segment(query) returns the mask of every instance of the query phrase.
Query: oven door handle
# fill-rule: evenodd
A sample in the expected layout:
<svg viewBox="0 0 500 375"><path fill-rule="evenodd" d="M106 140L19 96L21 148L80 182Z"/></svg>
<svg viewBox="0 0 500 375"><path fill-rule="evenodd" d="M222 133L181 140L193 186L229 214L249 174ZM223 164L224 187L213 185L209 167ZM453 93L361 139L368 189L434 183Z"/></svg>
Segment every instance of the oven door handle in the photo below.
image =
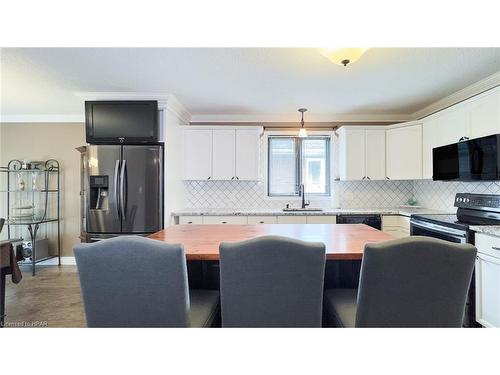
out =
<svg viewBox="0 0 500 375"><path fill-rule="evenodd" d="M440 234L463 240L464 243L466 240L466 233L463 231L458 230L453 228L450 228L429 223L422 224L422 223L417 222L410 220L410 224L416 227L424 229L431 231L433 231Z"/></svg>

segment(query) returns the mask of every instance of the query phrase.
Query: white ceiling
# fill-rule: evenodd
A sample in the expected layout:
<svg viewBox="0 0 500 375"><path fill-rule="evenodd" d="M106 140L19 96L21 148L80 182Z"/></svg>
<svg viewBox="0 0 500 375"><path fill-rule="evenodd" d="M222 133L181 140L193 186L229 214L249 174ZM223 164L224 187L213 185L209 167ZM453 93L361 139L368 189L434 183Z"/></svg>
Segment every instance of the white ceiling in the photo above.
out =
<svg viewBox="0 0 500 375"><path fill-rule="evenodd" d="M346 68L333 64L319 54L317 49L249 48L46 48L22 49L1 49L1 113L3 117L47 115L83 117L83 100L74 93L81 92L153 92L174 94L197 121L218 116L240 119L256 116L287 120L298 118L297 107L307 107L309 119L334 117L340 115L399 115L403 118L450 94L484 78L500 71L500 48L375 48L368 50L360 60Z"/></svg>

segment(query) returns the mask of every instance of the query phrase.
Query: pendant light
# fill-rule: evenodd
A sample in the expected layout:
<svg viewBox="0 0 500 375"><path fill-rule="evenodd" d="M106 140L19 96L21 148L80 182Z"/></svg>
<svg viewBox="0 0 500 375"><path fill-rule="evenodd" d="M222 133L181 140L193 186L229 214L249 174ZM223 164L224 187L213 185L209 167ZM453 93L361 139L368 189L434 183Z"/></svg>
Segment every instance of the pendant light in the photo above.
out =
<svg viewBox="0 0 500 375"><path fill-rule="evenodd" d="M332 62L336 64L346 66L356 61L365 53L368 48L336 48L334 49L319 49L319 51L323 56L327 58Z"/></svg>
<svg viewBox="0 0 500 375"><path fill-rule="evenodd" d="M307 133L305 128L304 127L304 112L308 111L307 110L306 108L301 108L297 110L301 113L302 117L301 120L301 127L299 131L298 136L299 138L303 138L307 137Z"/></svg>

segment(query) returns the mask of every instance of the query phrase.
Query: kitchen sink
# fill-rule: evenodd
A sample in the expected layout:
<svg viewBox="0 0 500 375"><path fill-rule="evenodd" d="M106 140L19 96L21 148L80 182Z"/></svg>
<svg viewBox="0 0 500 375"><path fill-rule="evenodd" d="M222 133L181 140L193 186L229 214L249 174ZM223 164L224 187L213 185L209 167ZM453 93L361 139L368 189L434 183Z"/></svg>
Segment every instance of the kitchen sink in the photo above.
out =
<svg viewBox="0 0 500 375"><path fill-rule="evenodd" d="M324 210L320 208L319 208L283 208L283 211L286 212L320 212Z"/></svg>

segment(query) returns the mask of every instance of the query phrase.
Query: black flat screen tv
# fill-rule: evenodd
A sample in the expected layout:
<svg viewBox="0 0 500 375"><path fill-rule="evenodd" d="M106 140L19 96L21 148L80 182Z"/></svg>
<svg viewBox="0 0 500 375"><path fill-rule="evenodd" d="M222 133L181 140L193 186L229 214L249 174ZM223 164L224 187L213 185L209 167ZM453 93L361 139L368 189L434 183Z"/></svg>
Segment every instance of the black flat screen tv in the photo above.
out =
<svg viewBox="0 0 500 375"><path fill-rule="evenodd" d="M85 108L86 136L86 142L90 144L144 144L159 143L158 105L157 101L85 101Z"/></svg>

